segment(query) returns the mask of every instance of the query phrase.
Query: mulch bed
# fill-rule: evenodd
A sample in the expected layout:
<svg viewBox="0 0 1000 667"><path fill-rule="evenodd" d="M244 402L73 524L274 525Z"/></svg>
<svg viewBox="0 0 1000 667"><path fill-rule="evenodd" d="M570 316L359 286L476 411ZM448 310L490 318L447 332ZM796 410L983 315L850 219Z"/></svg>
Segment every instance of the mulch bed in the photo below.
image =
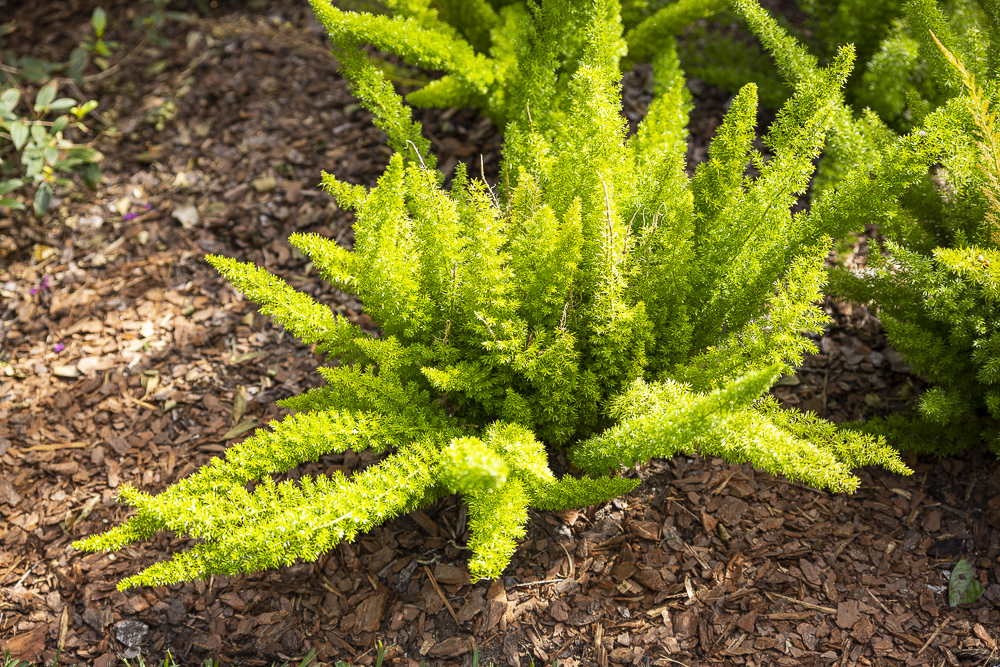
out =
<svg viewBox="0 0 1000 667"><path fill-rule="evenodd" d="M0 644L19 658L61 662L109 667L142 654L149 665L170 651L180 664L199 664L211 656L226 664L265 665L318 650L319 661L372 665L377 641L387 643L389 665L470 665L474 646L482 664L648 665L994 665L1000 658L1000 466L979 451L941 460L915 458L910 478L862 469L862 489L853 496L824 493L714 459L677 457L636 470L645 482L631 495L600 507L532 515L528 535L502 580L470 584L465 570L465 515L455 497L391 522L311 563L245 576L118 592L113 584L185 544L166 534L114 554L79 554L69 543L123 521L129 511L115 502L117 488L126 481L153 494L191 473L255 426L282 415L273 402L318 384L319 357L261 316L202 261L208 251L255 261L335 307L363 327L374 327L356 300L326 285L284 239L295 230L321 233L351 245L350 217L314 187L322 168L359 183L373 184L389 155L382 136L352 98L303 3L275 0L255 12L168 26L169 47L157 48L119 30L129 61L87 89L119 131L97 142L107 156L97 192L65 194L41 223L18 214L0 220L0 498ZM874 315L856 306L827 302L833 323L801 370L773 390L780 400L840 421L912 407L923 385L887 344ZM447 173L461 160L495 180L500 143L498 130L471 110L419 112ZM60 60L80 38L91 7L77 3L26 3L12 12L22 29L3 44L16 51ZM701 160L730 96L697 83L690 158ZM961 556L970 561L987 591L978 602L953 610L946 603L947 574ZM626 80L626 114L636 122L649 102L648 73L640 69ZM300 467L289 475L355 469L370 459L350 453ZM110 17L126 17L135 3L117 0Z"/></svg>

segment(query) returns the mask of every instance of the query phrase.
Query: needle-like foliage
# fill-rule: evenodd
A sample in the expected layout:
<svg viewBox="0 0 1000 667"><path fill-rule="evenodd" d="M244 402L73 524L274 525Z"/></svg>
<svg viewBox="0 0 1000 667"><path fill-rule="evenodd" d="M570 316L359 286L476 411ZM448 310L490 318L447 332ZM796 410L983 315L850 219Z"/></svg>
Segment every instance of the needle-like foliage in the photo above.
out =
<svg viewBox="0 0 1000 667"><path fill-rule="evenodd" d="M927 34L951 69L945 75L958 80L965 91L929 115L916 133L924 138L908 146L907 156L916 156L915 146L924 145L925 164L939 163L934 174L892 194L890 212L882 226L887 238L882 254L874 254L864 271L833 273L832 289L849 298L876 306L889 339L933 386L921 397L917 415L896 415L864 425L868 431L887 435L899 448L945 455L982 442L1000 454L1000 136L996 123L997 86L991 81L981 88L974 73L932 32ZM881 150L889 158L890 148Z"/></svg>
<svg viewBox="0 0 1000 667"><path fill-rule="evenodd" d="M612 0L546 0L523 12L500 12L510 54L505 71L485 70L476 52L424 27L430 13L391 18L345 12L321 0L311 0L338 51L343 72L387 136L394 153L376 186L366 190L324 173L324 188L356 216L353 252L317 235L294 235L290 242L310 257L324 278L358 296L381 331L371 336L252 264L210 255L209 262L288 330L316 343L332 362L320 370L327 385L281 403L297 413L258 432L197 472L154 497L127 486L122 496L137 512L123 525L78 543L83 549L116 549L165 529L202 540L199 545L120 583L122 587L252 571L311 558L370 527L456 491L468 504L471 577L497 577L509 562L531 507L548 510L603 502L636 487L622 470L655 456L708 453L839 492L857 488L853 467L875 463L906 472L895 453L871 436L838 431L808 415L781 411L762 396L780 374L790 371L813 345L802 333L818 331L826 318L817 306L830 239L825 219L790 212L806 187L851 64L849 48L827 69L811 67L768 134L769 159L752 150L757 99L752 84L740 92L711 147L711 159L690 180L685 170L686 128L690 103L674 49L668 39L654 59L657 95L632 138L621 114L619 61L625 50L618 4ZM429 66L449 70L456 101L501 94L506 124L501 185L469 179L462 164L447 190L415 122L384 76L358 49L365 41ZM359 474L274 482L271 475L350 447L389 454ZM556 447L588 475L556 478L547 461ZM760 176L745 175L752 162Z"/></svg>
<svg viewBox="0 0 1000 667"><path fill-rule="evenodd" d="M554 72L556 80L546 93L561 96L573 73L573 66L566 65L578 62L583 51L581 35L559 30L543 36L534 34L535 23L531 18L537 11L536 3L524 0L375 0L388 15L361 30L346 27L358 15L353 12L339 12L328 17L332 30L346 29L355 33L362 42L370 42L381 49L392 34L407 32L407 46L390 50L410 65L435 69L444 74L406 97L413 106L443 108L461 106L477 106L501 128L522 109L510 106L519 102L521 98L509 94L521 76L523 64L517 60L519 39L540 37L546 40L548 56L561 64ZM640 62L652 62L664 49L673 50L673 38L703 19L716 15L728 5L729 0L624 0L603 3L608 14L616 14L625 31L621 65L628 69ZM586 10L586 3L566 6L565 11L576 14ZM455 56L433 58L433 54L445 54L454 47Z"/></svg>
<svg viewBox="0 0 1000 667"><path fill-rule="evenodd" d="M879 105L854 119L845 103L836 112L820 175L813 182L811 215L822 228L842 233L874 223L887 241L875 245L867 267L858 271L832 270L830 289L834 294L876 307L890 341L933 386L921 397L917 415L896 414L851 427L886 436L898 449L944 455L984 442L1000 453L1000 311L996 291L997 251L1000 240L1000 140L994 108L998 97L995 8L987 3L938 3L929 0L911 0L898 8L906 19L895 32L905 29L927 77L925 89L935 95L922 97L911 88L901 98L921 113L910 118L919 121L911 131L899 136L889 127L899 119ZM813 75L815 59L752 1L734 0L734 5L773 56L787 81L795 86ZM908 86L913 63L897 67L898 80L880 82L876 87L891 94ZM856 35L868 34L879 26L864 26L842 12L831 24ZM843 0L838 7L854 7L854 0Z"/></svg>

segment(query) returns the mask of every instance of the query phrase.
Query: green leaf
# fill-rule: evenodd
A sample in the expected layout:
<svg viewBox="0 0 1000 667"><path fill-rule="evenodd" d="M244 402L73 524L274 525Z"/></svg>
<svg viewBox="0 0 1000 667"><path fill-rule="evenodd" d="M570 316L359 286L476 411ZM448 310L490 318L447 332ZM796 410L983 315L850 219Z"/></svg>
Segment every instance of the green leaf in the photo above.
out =
<svg viewBox="0 0 1000 667"><path fill-rule="evenodd" d="M74 147L67 150L67 157L84 162L92 162L96 161L100 154L97 150L89 147Z"/></svg>
<svg viewBox="0 0 1000 667"><path fill-rule="evenodd" d="M24 184L24 181L20 179L9 179L4 181L0 181L0 195L4 195L20 187Z"/></svg>
<svg viewBox="0 0 1000 667"><path fill-rule="evenodd" d="M8 198L0 198L0 207L5 207L22 210L26 207L18 201L14 199Z"/></svg>
<svg viewBox="0 0 1000 667"><path fill-rule="evenodd" d="M82 71L87 65L89 58L89 51L82 45L76 47L71 53L68 62L68 66L66 72L68 77L74 79L78 84L82 84Z"/></svg>
<svg viewBox="0 0 1000 667"><path fill-rule="evenodd" d="M54 101L57 90L57 82L53 80L40 88L35 98L34 109L37 112L42 112Z"/></svg>
<svg viewBox="0 0 1000 667"><path fill-rule="evenodd" d="M259 426L259 422L254 418L249 418L239 423L224 434L221 439L224 440L230 440Z"/></svg>
<svg viewBox="0 0 1000 667"><path fill-rule="evenodd" d="M80 107L75 107L71 108L71 112L80 120L98 106L98 103L94 100L90 100Z"/></svg>
<svg viewBox="0 0 1000 667"><path fill-rule="evenodd" d="M951 574L949 586L949 605L953 607L974 602L983 594L984 590L979 581L974 577L970 563L963 558L954 567Z"/></svg>
<svg viewBox="0 0 1000 667"><path fill-rule="evenodd" d="M11 112L17 104L20 98L20 91L16 88L11 88L0 94L0 110Z"/></svg>
<svg viewBox="0 0 1000 667"><path fill-rule="evenodd" d="M32 57L23 57L18 62L23 78L36 83L40 83L49 78L51 67L51 63Z"/></svg>
<svg viewBox="0 0 1000 667"><path fill-rule="evenodd" d="M36 192L34 202L34 210L35 216L40 218L47 211L52 195L52 186L48 183L42 183Z"/></svg>
<svg viewBox="0 0 1000 667"><path fill-rule="evenodd" d="M48 133L46 129L43 125L36 125L30 125L30 133L35 143L40 146L45 145L48 141Z"/></svg>
<svg viewBox="0 0 1000 667"><path fill-rule="evenodd" d="M58 151L55 146L50 145L46 145L43 150L43 154L46 161L50 164L54 163L58 158Z"/></svg>
<svg viewBox="0 0 1000 667"><path fill-rule="evenodd" d="M16 149L19 150L24 146L27 140L29 132L28 128L22 121L18 120L11 124L10 129L10 135Z"/></svg>
<svg viewBox="0 0 1000 667"><path fill-rule="evenodd" d="M94 9L92 16L92 22L95 33L99 38L102 37L105 31L107 23L107 16L105 11L101 6Z"/></svg>
<svg viewBox="0 0 1000 667"><path fill-rule="evenodd" d="M22 163L25 168L25 176L32 179L41 172L44 162L38 151L33 151L29 157L27 150L22 156Z"/></svg>
<svg viewBox="0 0 1000 667"><path fill-rule="evenodd" d="M76 100L69 98L60 98L53 101L49 106L49 111L66 111L76 106Z"/></svg>
<svg viewBox="0 0 1000 667"><path fill-rule="evenodd" d="M51 131L54 135L55 134L62 131L68 124L70 120L69 116L60 116L53 124Z"/></svg>
<svg viewBox="0 0 1000 667"><path fill-rule="evenodd" d="M95 189L100 180L100 171L97 163L89 163L84 169L82 173L82 177L85 184L91 190Z"/></svg>

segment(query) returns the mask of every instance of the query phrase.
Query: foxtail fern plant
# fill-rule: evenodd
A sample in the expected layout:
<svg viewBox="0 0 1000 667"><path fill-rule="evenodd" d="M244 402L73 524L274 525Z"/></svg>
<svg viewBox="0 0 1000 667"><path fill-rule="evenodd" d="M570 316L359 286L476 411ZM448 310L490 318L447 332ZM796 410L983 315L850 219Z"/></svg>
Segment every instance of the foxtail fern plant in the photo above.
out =
<svg viewBox="0 0 1000 667"><path fill-rule="evenodd" d="M518 106L522 98L514 94L513 85L521 76L521 65L517 60L521 43L538 38L535 3L524 0L374 0L386 14L360 19L360 13L344 12L334 20L336 24L348 24L360 40L396 54L409 64L443 72L443 76L406 96L407 102L416 107L478 107L502 129L513 115L524 113ZM673 51L673 38L699 19L713 16L726 6L730 0L626 0L606 7L606 11L615 13L625 32L621 64L629 68L639 62L652 62L662 50ZM552 35L551 56L559 61L557 79L550 92L556 95L564 94L585 50L586 36L565 31ZM397 43L400 32L409 35L405 45ZM587 11L584 2L575 12Z"/></svg>
<svg viewBox="0 0 1000 667"><path fill-rule="evenodd" d="M869 109L856 119L844 103L834 113L821 175L813 180L811 215L822 228L862 231L867 224L876 223L885 244L874 243L868 266L861 271L832 270L830 291L837 296L876 307L889 340L933 386L921 398L917 415L896 415L847 426L884 436L899 449L945 455L983 442L1000 453L1000 307L998 303L996 259L1000 232L1000 138L993 109L998 95L995 60L967 50L972 28L963 40L947 29L940 37L927 28L920 39L935 50L926 57L946 66L933 71L936 89L952 91L909 132L898 136L885 119ZM735 0L734 5L774 58L786 80L793 84L813 76L816 60L753 1ZM948 26L945 13L930 1L911 0L906 7L909 24ZM978 39L982 44L997 44L995 23L986 22ZM965 58L976 64L975 71L963 64Z"/></svg>
<svg viewBox="0 0 1000 667"><path fill-rule="evenodd" d="M926 114L963 90L941 52L930 37L931 30L953 47L975 71L996 73L998 54L990 36L1000 15L1000 10L995 3L981 0L885 0L879 3L860 0L800 0L799 4L811 18L807 23L813 35L810 42L820 57L831 57L834 53L833 44L852 43L858 48L859 65L848 88L847 97L857 111L870 108L898 132L908 130L918 125Z"/></svg>
<svg viewBox="0 0 1000 667"><path fill-rule="evenodd" d="M897 193L895 214L881 226L887 239L881 252L874 253L865 271L834 271L831 288L840 295L876 306L889 339L932 385L921 397L917 414L873 420L862 428L886 436L900 448L943 455L983 443L1000 455L1000 134L994 109L999 100L996 79L988 79L985 89L978 84L976 76L931 31L930 36L951 68L947 75L962 85L965 92L929 116L918 132L936 144L940 162L932 178L929 174L906 190Z"/></svg>
<svg viewBox="0 0 1000 667"><path fill-rule="evenodd" d="M343 540L450 493L460 493L468 505L471 578L497 577L509 561L531 508L556 509L600 502L630 491L638 482L620 475L624 467L680 452L717 456L836 491L852 491L859 483L851 469L873 463L906 473L895 452L875 437L840 431L808 414L780 410L764 392L814 346L801 332L817 332L826 319L815 303L825 280L823 265L835 227L790 210L807 184L851 60L850 49L803 80L765 139L773 154L767 161L752 149L757 96L752 84L739 93L711 148L711 159L689 180L684 162L689 102L674 50L668 42L655 58L656 98L637 133L629 138L621 112L619 59L626 48L616 1L547 0L519 16L525 28L511 49L502 91L490 88L491 74L471 75L454 88L463 95L503 94L507 121L499 186L468 178L461 165L449 190L403 100L359 47L364 41L438 69L477 71L481 56L424 28L419 20L344 12L322 0L313 0L314 10L333 38L345 77L387 135L393 155L376 186L369 189L323 174L324 187L356 216L353 252L319 235L295 234L290 239L331 283L358 296L381 331L373 337L262 268L215 255L207 260L266 313L331 361L319 370L327 385L280 403L296 413L256 433L156 497L125 485L121 497L137 511L125 524L76 544L84 550L117 549L166 529L201 540L198 545L121 582L120 588L253 571L316 558ZM337 473L276 482L271 476L330 453L349 449L386 453L380 461L349 477ZM560 447L586 475L557 478L548 465L549 453ZM755 179L744 175L750 161L760 172Z"/></svg>

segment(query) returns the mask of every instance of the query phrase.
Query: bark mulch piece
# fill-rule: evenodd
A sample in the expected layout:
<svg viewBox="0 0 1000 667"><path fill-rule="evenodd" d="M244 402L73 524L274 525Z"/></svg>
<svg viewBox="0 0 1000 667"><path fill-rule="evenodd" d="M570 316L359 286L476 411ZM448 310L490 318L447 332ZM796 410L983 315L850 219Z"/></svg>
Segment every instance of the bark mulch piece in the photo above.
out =
<svg viewBox="0 0 1000 667"><path fill-rule="evenodd" d="M69 542L120 523L128 511L114 501L123 482L154 494L199 468L251 429L281 415L273 402L316 385L320 358L259 315L201 260L208 251L262 263L369 329L373 326L356 300L325 285L284 239L296 229L324 234L351 246L350 217L315 188L320 168L371 185L387 159L384 137L351 97L303 4L273 0L260 13L168 26L169 47L139 46L119 71L89 85L120 132L101 140L104 178L95 194L67 194L42 224L20 215L0 219L0 326L4 364L0 372L0 645L19 658L76 663L109 666L142 654L149 665L170 651L182 665L218 656L225 664L264 665L317 651L320 662L373 665L376 640L389 644L388 665L469 665L476 647L482 664L651 665L981 665L996 659L1000 610L1000 470L994 460L975 452L944 460L918 459L911 478L864 469L862 489L854 496L823 493L718 460L680 457L638 470L645 483L630 496L599 507L533 515L527 536L503 580L470 584L465 567L466 514L455 497L396 520L311 562L253 575L118 592L114 583L186 544L166 534L114 554L77 554ZM774 390L781 401L842 421L913 403L921 388L865 309L828 302L835 323L819 341L820 352ZM463 160L496 183L500 139L496 129L470 109L419 112L446 173ZM46 57L66 57L91 8L57 3L67 20L45 25L47 38L4 43ZM700 161L728 99L720 90L697 90L691 159ZM961 556L972 564L987 592L978 602L955 610L946 605L947 574ZM639 70L626 81L626 116L635 124L649 102L648 72ZM291 476L336 468L350 471L372 460L349 452L300 467ZM20 25L31 24L40 8L24 5L15 11ZM128 12L130 2L119 0L108 13ZM139 41L122 32L125 53Z"/></svg>

